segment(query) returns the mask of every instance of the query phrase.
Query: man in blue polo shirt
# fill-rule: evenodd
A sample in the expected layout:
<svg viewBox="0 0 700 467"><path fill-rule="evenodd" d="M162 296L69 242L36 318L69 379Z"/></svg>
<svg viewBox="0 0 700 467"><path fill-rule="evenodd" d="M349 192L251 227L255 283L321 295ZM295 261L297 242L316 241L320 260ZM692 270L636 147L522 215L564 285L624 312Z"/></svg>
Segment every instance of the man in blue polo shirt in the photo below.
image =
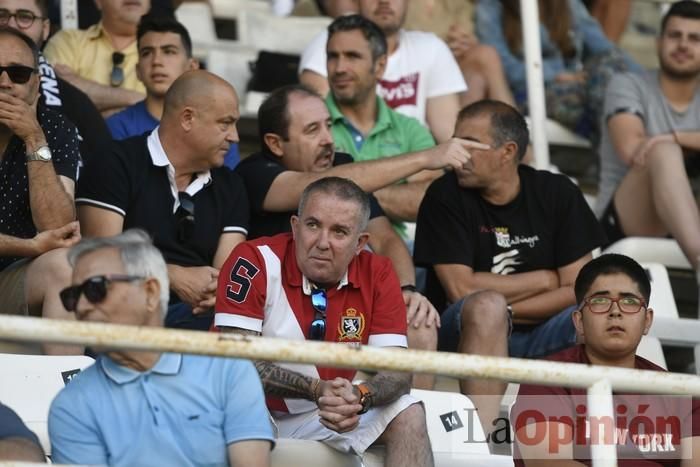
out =
<svg viewBox="0 0 700 467"><path fill-rule="evenodd" d="M168 353L109 350L101 354L93 365L82 372L58 394L51 406L48 423L54 461L58 463L122 466L223 466L228 465L267 466L274 436L257 372L250 361ZM161 327L168 303L168 272L162 256L142 230L131 230L114 237L84 240L69 251L69 261L74 268L72 285L60 292L62 303L82 321Z"/></svg>
<svg viewBox="0 0 700 467"><path fill-rule="evenodd" d="M365 161L423 150L433 147L435 143L430 131L414 118L405 116L391 109L377 93L376 89L378 80L382 77L387 64L387 43L383 32L376 24L360 15L350 15L337 18L328 28L327 54L327 66L330 91L325 101L331 116L333 138L338 150L352 155L355 161ZM424 171L409 176L400 182L378 190L374 194L387 215L400 235L407 241L406 227L402 221L415 221L419 205L430 182L441 175L441 171Z"/></svg>
<svg viewBox="0 0 700 467"><path fill-rule="evenodd" d="M148 15L142 18L137 30L138 61L136 67L136 73L146 89L146 99L135 104L108 118L106 123L114 139L119 140L149 132L158 126L163 113L165 94L175 80L185 72L200 68L197 60L192 57L192 44L187 29L176 20L168 17L156 17ZM233 170L239 161L238 143L233 143L225 157L225 165Z"/></svg>

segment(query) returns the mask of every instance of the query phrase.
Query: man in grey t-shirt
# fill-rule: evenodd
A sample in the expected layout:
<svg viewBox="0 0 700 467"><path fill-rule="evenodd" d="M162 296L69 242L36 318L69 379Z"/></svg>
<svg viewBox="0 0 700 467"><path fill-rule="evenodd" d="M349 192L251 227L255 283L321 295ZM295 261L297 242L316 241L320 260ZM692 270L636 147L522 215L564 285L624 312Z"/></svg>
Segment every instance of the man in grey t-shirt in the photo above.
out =
<svg viewBox="0 0 700 467"><path fill-rule="evenodd" d="M644 75L626 73L615 76L610 82L606 95L601 147L601 171L596 213L604 224L609 241L613 242L625 236L664 236L671 234L678 242L693 267L697 270L700 251L700 214L688 180L687 167L700 164L700 4L693 1L681 1L674 4L662 20L660 37L657 42L660 70Z"/></svg>

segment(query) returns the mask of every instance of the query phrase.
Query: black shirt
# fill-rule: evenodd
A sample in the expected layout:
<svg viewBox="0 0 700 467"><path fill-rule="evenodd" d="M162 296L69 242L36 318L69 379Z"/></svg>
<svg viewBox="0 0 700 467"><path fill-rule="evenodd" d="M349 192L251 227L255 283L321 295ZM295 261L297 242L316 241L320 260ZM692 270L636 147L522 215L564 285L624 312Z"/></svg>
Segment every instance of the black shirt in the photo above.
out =
<svg viewBox="0 0 700 467"><path fill-rule="evenodd" d="M0 162L0 233L20 238L33 238L37 233L33 220L30 206L28 177L26 157L26 147L23 141L17 136L13 136L7 146ZM63 115L45 107L39 103L37 110L37 119L44 132L48 145L52 152L52 163L57 174L75 181L77 172L79 153L77 130ZM0 270L4 269L20 257L0 257Z"/></svg>
<svg viewBox="0 0 700 467"><path fill-rule="evenodd" d="M87 95L77 88L57 76L54 69L46 60L43 55L40 55L39 65L40 81L41 85L40 102L50 108L65 115L67 119L77 127L80 141L80 153L84 163L90 161L93 155L98 155L105 151L112 139L111 135L101 114Z"/></svg>
<svg viewBox="0 0 700 467"><path fill-rule="evenodd" d="M290 218L297 211L279 212L269 212L263 210L263 202L273 182L278 175L287 171L276 156L266 151L254 154L242 160L233 170L240 175L244 182L247 190L250 207L251 218L248 238L253 239L263 236L269 236L291 231ZM370 219L385 215L376 198L370 193ZM351 155L344 153L335 153L333 166L346 164L354 161Z"/></svg>
<svg viewBox="0 0 700 467"><path fill-rule="evenodd" d="M579 189L565 176L537 170L521 165L519 171L521 190L515 199L506 205L493 205L482 198L476 189L466 189L459 187L456 176L453 172L447 173L429 186L418 213L414 257L416 265L430 267L427 282L428 296L439 309L445 304L443 292L431 266L438 264L462 264L470 267L476 272L489 272L497 274L512 274L544 269L552 270L570 264L603 244L605 239L602 229Z"/></svg>
<svg viewBox="0 0 700 467"><path fill-rule="evenodd" d="M194 207L194 232L192 238L181 242L178 237L178 216L173 211L175 201L171 188L166 166L155 166L147 145L147 134L112 143L111 150L85 167L78 184L76 198L76 205L89 205L115 212L124 217L124 230L136 227L146 230L153 238L154 244L162 253L167 263L186 267L212 265L220 237L223 233L247 233L248 223L248 201L243 183L237 175L227 168L211 168L211 181L193 195Z"/></svg>

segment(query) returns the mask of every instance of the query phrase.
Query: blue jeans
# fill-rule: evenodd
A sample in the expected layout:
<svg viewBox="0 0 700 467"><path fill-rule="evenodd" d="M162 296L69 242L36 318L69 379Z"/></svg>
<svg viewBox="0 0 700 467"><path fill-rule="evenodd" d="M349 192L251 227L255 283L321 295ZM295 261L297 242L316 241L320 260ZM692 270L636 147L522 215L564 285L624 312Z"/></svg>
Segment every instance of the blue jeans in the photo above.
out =
<svg viewBox="0 0 700 467"><path fill-rule="evenodd" d="M527 358L536 358L552 354L576 344L576 331L571 316L577 306L573 305L553 316L547 320L537 325L512 325L512 331L509 338L509 353L510 357ZM461 330L461 311L464 298L448 307L442 314L441 319L442 325L439 331L438 351L458 352Z"/></svg>

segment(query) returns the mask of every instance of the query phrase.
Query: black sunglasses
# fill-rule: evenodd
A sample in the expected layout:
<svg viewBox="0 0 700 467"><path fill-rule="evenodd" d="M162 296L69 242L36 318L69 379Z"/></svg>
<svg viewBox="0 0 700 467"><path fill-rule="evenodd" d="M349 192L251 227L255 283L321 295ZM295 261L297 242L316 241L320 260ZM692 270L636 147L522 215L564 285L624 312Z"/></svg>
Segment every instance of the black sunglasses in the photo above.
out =
<svg viewBox="0 0 700 467"><path fill-rule="evenodd" d="M8 75L9 79L16 84L24 84L28 82L32 74L36 72L37 70L31 67L22 65L12 65L8 66L0 66L0 75L5 71Z"/></svg>
<svg viewBox="0 0 700 467"><path fill-rule="evenodd" d="M195 204L192 196L185 192L178 192L178 198L180 204L176 212L177 226L177 239L182 243L190 241L194 237L195 216Z"/></svg>
<svg viewBox="0 0 700 467"><path fill-rule="evenodd" d="M321 341L325 340L326 330L326 319L327 297L325 289L314 289L311 294L311 298L312 306L316 313L316 318L312 321L309 332L309 339Z"/></svg>
<svg viewBox="0 0 700 467"><path fill-rule="evenodd" d="M110 83L112 87L119 87L123 83L124 79L124 72L120 65L122 64L125 58L125 54L118 52L114 52L112 55L112 65L113 65L110 76Z"/></svg>
<svg viewBox="0 0 700 467"><path fill-rule="evenodd" d="M102 302L107 296L109 284L113 282L130 282L144 280L146 278L141 276L123 275L116 274L107 276L102 275L91 277L86 280L81 284L68 287L62 290L59 295L64 308L68 311L75 311L81 295L84 294L86 298L90 303L95 304Z"/></svg>

